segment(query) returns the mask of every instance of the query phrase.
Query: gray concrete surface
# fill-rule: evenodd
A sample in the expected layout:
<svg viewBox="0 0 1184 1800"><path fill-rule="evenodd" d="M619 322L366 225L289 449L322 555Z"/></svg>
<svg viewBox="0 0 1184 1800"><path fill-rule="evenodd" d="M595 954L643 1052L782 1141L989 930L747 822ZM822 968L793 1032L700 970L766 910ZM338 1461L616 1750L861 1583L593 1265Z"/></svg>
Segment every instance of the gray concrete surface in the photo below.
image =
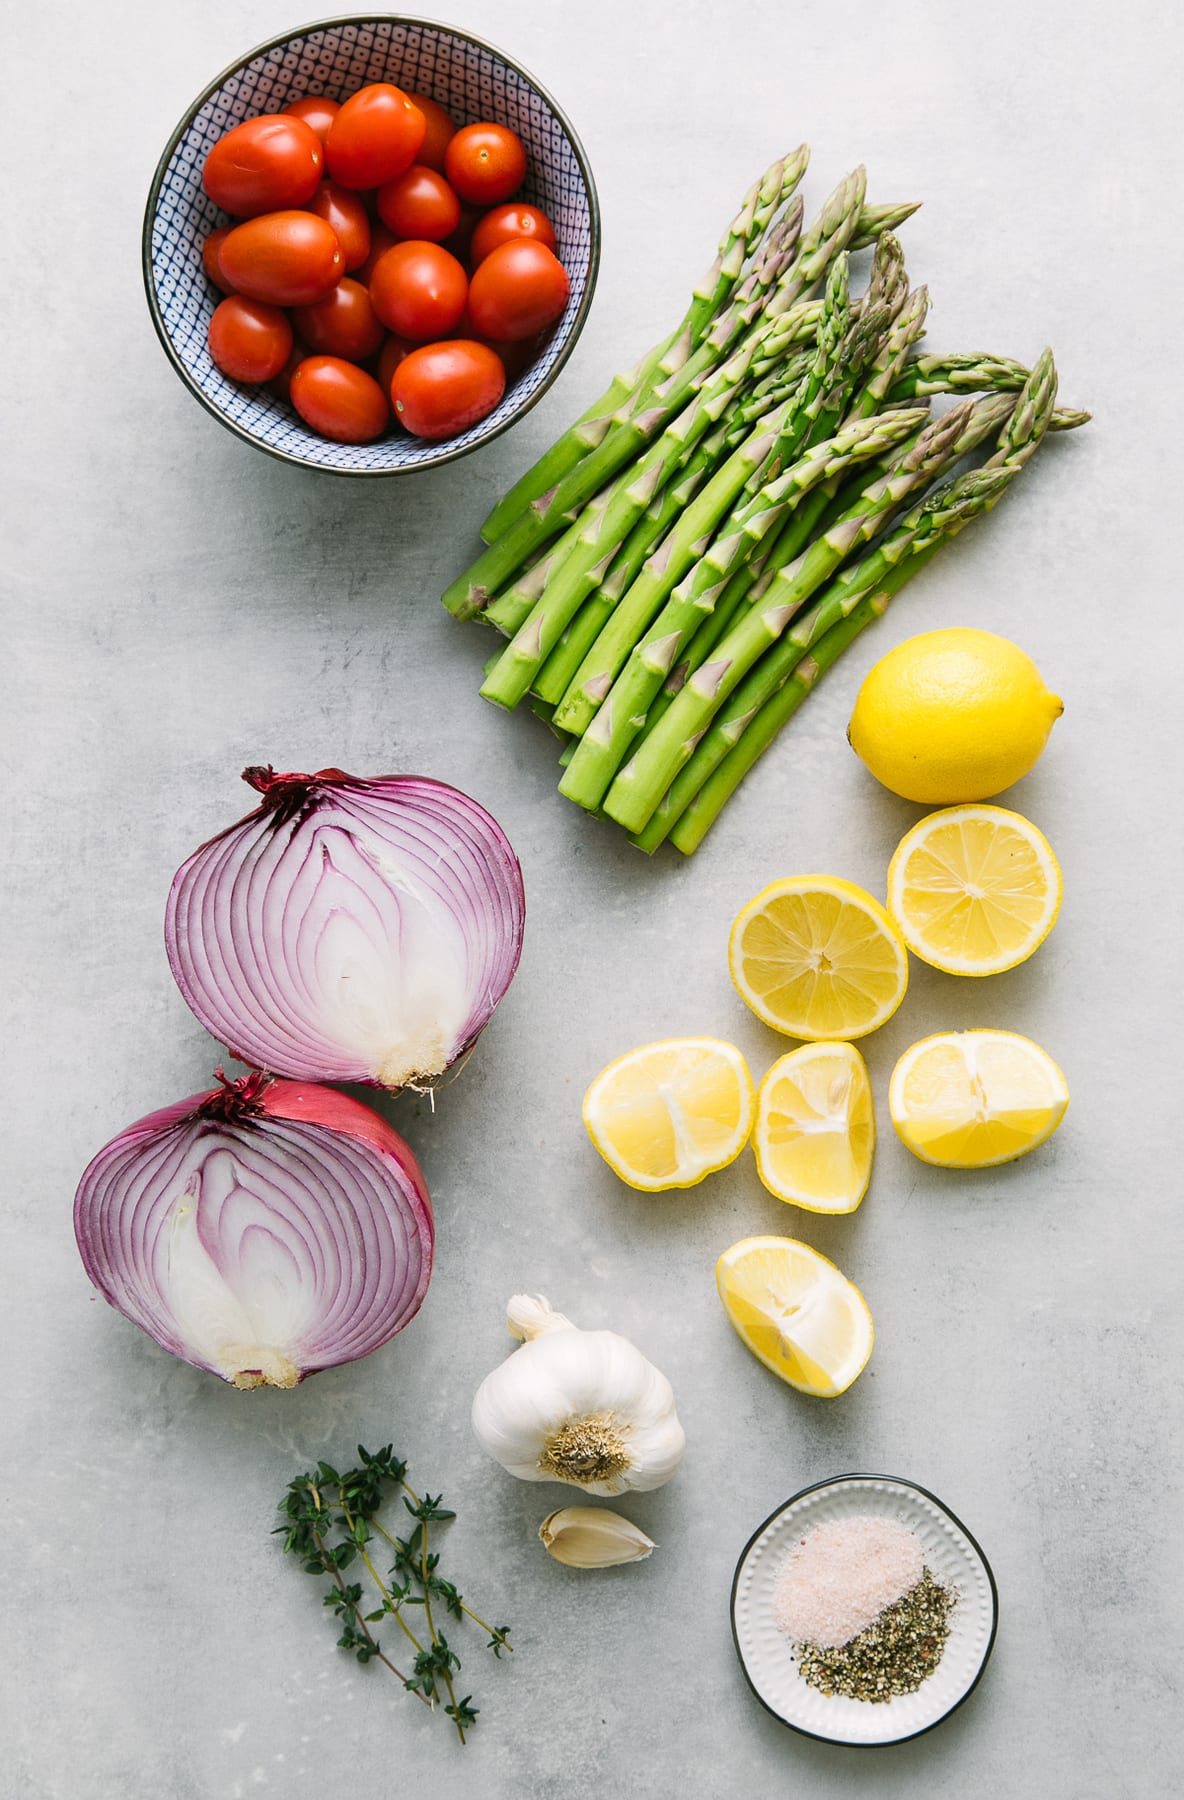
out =
<svg viewBox="0 0 1184 1800"><path fill-rule="evenodd" d="M369 486L299 475L234 441L187 397L154 341L139 286L139 210L160 145L186 100L233 55L300 16L274 0L164 10L120 0L102 10L48 3L13 21L9 61L4 506L4 1168L0 1224L3 1561L0 1793L7 1800L216 1800L429 1794L493 1800L799 1794L826 1800L1142 1800L1179 1790L1179 769L1176 354L1180 284L1179 27L1151 0L785 8L762 4L459 5L450 14L514 50L562 99L585 138L599 181L606 235L599 298L560 386L512 436L438 475ZM437 606L490 501L606 379L674 319L737 195L770 155L806 136L814 145L811 198L863 157L875 199L924 198L905 236L912 271L935 289L931 343L1031 356L1052 341L1066 399L1095 409L1092 430L1052 444L1004 507L923 577L816 695L693 862L645 860L556 797L552 742L532 718L504 719L475 696L485 643ZM393 1346L292 1393L240 1396L162 1353L91 1294L71 1241L70 1196L93 1150L138 1115L202 1084L218 1056L173 990L160 938L168 879L190 847L247 808L238 769L267 758L283 766L431 772L473 792L501 818L525 865L531 918L520 978L470 1067L435 1109L405 1098L388 1109L421 1153L439 1212L438 1270L422 1315ZM1045 758L1008 798L1045 828L1063 861L1068 893L1056 934L1028 967L978 985L916 967L905 1008L868 1046L883 1130L871 1195L851 1220L809 1222L766 1195L748 1158L693 1193L646 1200L618 1186L582 1135L579 1097L606 1059L651 1036L709 1031L740 1042L759 1075L783 1048L735 999L725 967L726 927L741 902L778 873L832 869L881 890L889 851L919 811L876 789L842 735L860 676L893 643L941 623L982 624L1018 639L1067 701ZM998 1649L977 1695L930 1738L885 1753L850 1753L791 1736L751 1701L731 1651L727 1605L733 1562L755 1523L800 1485L852 1468L900 1473L934 1489L971 1526L994 1564L1003 1603ZM533 1532L562 1491L516 1484L479 1454L466 1423L472 1389L503 1350L502 1305L521 1286L634 1337L673 1380L691 1444L679 1478L629 1509L661 1545L650 1563L587 1578L549 1563ZM269 1538L275 1497L307 1460L394 1437L420 1480L457 1503L446 1559L477 1601L516 1628L512 1666L469 1659L481 1720L470 1747L334 1648L314 1592ZM1026 1163L952 1179L912 1161L886 1128L885 1083L896 1054L926 1032L975 1023L1028 1031L1063 1062L1074 1094L1065 1128ZM846 1399L827 1406L780 1388L731 1334L713 1291L713 1258L739 1235L800 1230L861 1284L879 1327L873 1363Z"/></svg>

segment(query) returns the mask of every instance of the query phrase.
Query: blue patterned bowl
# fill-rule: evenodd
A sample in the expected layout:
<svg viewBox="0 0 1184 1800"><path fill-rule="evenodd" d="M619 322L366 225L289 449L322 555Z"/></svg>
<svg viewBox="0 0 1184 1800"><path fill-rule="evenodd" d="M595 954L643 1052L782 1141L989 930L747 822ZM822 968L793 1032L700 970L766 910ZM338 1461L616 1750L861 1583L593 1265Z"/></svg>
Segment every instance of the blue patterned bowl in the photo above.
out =
<svg viewBox="0 0 1184 1800"><path fill-rule="evenodd" d="M175 370L201 403L236 435L285 461L344 474L387 475L450 461L498 435L533 406L554 380L572 350L590 306L599 260L599 215L595 188L583 147L560 107L518 64L480 39L452 27L404 16L383 15L323 21L263 44L218 76L187 110L163 153L150 189L143 232L143 271L153 323ZM400 434L363 446L337 445L310 432L289 404L258 388L238 386L214 367L207 346L208 325L218 298L202 271L201 244L212 228L229 220L204 194L200 177L208 148L229 128L248 116L278 111L303 94L323 93L339 102L366 83L386 81L433 96L459 124L489 119L510 126L526 144L529 161L521 198L543 208L557 230L557 252L571 279L569 304L542 351L487 417L455 438L428 442Z"/></svg>

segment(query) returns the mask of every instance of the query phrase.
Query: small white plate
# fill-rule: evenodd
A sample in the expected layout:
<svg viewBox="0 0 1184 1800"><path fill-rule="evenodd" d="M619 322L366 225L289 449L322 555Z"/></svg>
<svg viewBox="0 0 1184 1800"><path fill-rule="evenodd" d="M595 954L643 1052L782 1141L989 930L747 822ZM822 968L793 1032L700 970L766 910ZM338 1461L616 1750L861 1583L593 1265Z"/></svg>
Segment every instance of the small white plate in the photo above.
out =
<svg viewBox="0 0 1184 1800"><path fill-rule="evenodd" d="M980 1548L964 1527L935 1496L909 1482L879 1475L845 1475L800 1491L766 1520L752 1537L738 1561L732 1592L732 1623L737 1652L746 1677L758 1699L776 1717L802 1734L826 1741L861 1746L897 1743L929 1731L958 1707L975 1687L990 1655L996 1632L998 1603L994 1577ZM951 1633L938 1666L916 1692L880 1704L821 1694L801 1677L789 1643L774 1619L774 1591L791 1548L819 1524L855 1516L881 1516L900 1522L917 1533L927 1565L937 1582L955 1587L959 1598L950 1616Z"/></svg>

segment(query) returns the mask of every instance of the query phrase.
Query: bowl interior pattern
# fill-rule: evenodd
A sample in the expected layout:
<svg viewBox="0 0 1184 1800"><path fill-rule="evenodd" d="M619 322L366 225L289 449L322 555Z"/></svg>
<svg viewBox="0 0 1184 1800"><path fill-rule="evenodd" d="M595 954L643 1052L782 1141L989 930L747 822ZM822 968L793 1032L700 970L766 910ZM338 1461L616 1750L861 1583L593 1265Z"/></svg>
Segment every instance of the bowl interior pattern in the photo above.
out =
<svg viewBox="0 0 1184 1800"><path fill-rule="evenodd" d="M543 392L573 346L591 297L596 255L595 197L583 152L551 102L521 71L490 48L449 27L395 17L329 22L264 46L218 81L177 131L153 183L145 226L145 273L155 324L175 364L209 409L258 446L299 463L341 472L388 473L447 460L499 433ZM511 385L495 411L457 438L432 443L397 434L364 447L333 444L310 432L289 404L260 389L238 386L214 367L207 345L208 324L219 298L202 270L201 246L210 229L230 221L202 190L201 173L209 148L225 131L249 116L277 111L304 94L323 93L340 102L365 84L385 80L430 95L448 110L458 125L488 118L512 127L527 145L529 171L519 197L544 209L556 228L558 253L570 276L571 290L566 310L536 361Z"/></svg>

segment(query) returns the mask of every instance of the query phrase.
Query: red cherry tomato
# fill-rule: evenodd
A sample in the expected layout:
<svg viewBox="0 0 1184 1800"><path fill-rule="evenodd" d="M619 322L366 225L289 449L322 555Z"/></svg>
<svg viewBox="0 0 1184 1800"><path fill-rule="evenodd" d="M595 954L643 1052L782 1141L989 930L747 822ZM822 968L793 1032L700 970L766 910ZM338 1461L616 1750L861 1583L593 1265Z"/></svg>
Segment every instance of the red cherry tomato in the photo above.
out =
<svg viewBox="0 0 1184 1800"><path fill-rule="evenodd" d="M237 217L251 218L280 209L300 207L313 196L324 172L325 151L315 132L303 121L281 113L247 119L227 132L210 149L203 168L203 187L214 203Z"/></svg>
<svg viewBox="0 0 1184 1800"><path fill-rule="evenodd" d="M282 370L271 380L265 384L267 391L286 401L290 401L290 387L291 377L299 363L305 359L306 351L294 342L292 350Z"/></svg>
<svg viewBox="0 0 1184 1800"><path fill-rule="evenodd" d="M293 310L292 319L299 336L311 351L327 354L353 362L362 362L378 350L385 336L383 326L374 311L367 287L346 277L322 300Z"/></svg>
<svg viewBox="0 0 1184 1800"><path fill-rule="evenodd" d="M549 220L540 209L524 203L517 202L493 208L481 218L472 235L471 254L474 267L501 244L517 239L528 239L540 243L554 253L556 246L555 233Z"/></svg>
<svg viewBox="0 0 1184 1800"><path fill-rule="evenodd" d="M369 282L374 308L384 325L399 335L421 343L446 336L457 324L465 309L468 281L461 263L440 245L425 241L413 240L397 243L378 259Z"/></svg>
<svg viewBox="0 0 1184 1800"><path fill-rule="evenodd" d="M323 95L309 95L293 102L282 110L286 114L299 118L311 128L324 145L330 125L340 108L338 103Z"/></svg>
<svg viewBox="0 0 1184 1800"><path fill-rule="evenodd" d="M411 352L397 367L390 389L397 419L414 435L432 440L456 435L489 414L503 397L506 373L496 353L487 346L469 339L426 345Z"/></svg>
<svg viewBox="0 0 1184 1800"><path fill-rule="evenodd" d="M386 396L376 380L354 364L332 356L317 355L304 359L292 373L289 397L297 412L314 431L335 441L346 443L366 443L379 436L389 423L390 411Z"/></svg>
<svg viewBox="0 0 1184 1800"><path fill-rule="evenodd" d="M232 227L224 226L213 230L204 241L202 248L203 267L208 278L222 293L232 293L233 289L221 267L220 250Z"/></svg>
<svg viewBox="0 0 1184 1800"><path fill-rule="evenodd" d="M379 217L398 238L441 242L450 237L460 224L461 210L458 198L443 176L425 165L415 164L400 176L378 189L376 200Z"/></svg>
<svg viewBox="0 0 1184 1800"><path fill-rule="evenodd" d="M425 136L415 158L418 162L439 172L444 170L444 154L448 143L456 131L455 123L444 107L425 94L409 91L407 96L424 117L426 127Z"/></svg>
<svg viewBox="0 0 1184 1800"><path fill-rule="evenodd" d="M344 186L355 190L379 186L394 179L413 163L426 132L426 121L402 90L390 84L381 83L365 86L345 101L332 123L324 147L330 175Z"/></svg>
<svg viewBox="0 0 1184 1800"><path fill-rule="evenodd" d="M384 392L390 396L392 379L396 370L404 359L411 353L415 346L393 334L388 335L377 360L377 378Z"/></svg>
<svg viewBox="0 0 1184 1800"><path fill-rule="evenodd" d="M239 295L231 295L216 307L207 332L210 352L217 367L233 379L254 384L270 381L283 370L293 347L293 333L288 319L280 309Z"/></svg>
<svg viewBox="0 0 1184 1800"><path fill-rule="evenodd" d="M306 305L324 297L344 273L342 253L335 233L325 220L305 211L280 211L257 218L233 228L219 249L221 267L237 291L257 300L280 306Z"/></svg>
<svg viewBox="0 0 1184 1800"><path fill-rule="evenodd" d="M369 254L364 263L352 272L355 278L365 285L369 285L375 267L381 256L397 242L395 235L379 220L371 225L371 246Z"/></svg>
<svg viewBox="0 0 1184 1800"><path fill-rule="evenodd" d="M512 342L533 336L560 317L567 302L570 285L566 270L549 249L530 239L513 239L490 252L474 271L469 291L469 312L478 335L499 342Z"/></svg>
<svg viewBox="0 0 1184 1800"><path fill-rule="evenodd" d="M542 350L542 335L538 335L511 343L502 343L496 347L506 371L507 385L511 387L534 362Z"/></svg>
<svg viewBox="0 0 1184 1800"><path fill-rule="evenodd" d="M347 271L352 271L365 263L370 254L371 240L370 220L364 203L356 193L330 181L325 181L308 204L307 210L326 221L336 233L341 247L343 264Z"/></svg>
<svg viewBox="0 0 1184 1800"><path fill-rule="evenodd" d="M461 202L461 214L458 226L446 241L445 247L463 263L469 263L472 239L477 225L484 214L483 209L475 207L466 202Z"/></svg>
<svg viewBox="0 0 1184 1800"><path fill-rule="evenodd" d="M507 127L492 123L478 123L464 127L450 140L445 153L445 172L450 183L463 200L486 206L506 200L520 185L526 173L527 160L525 148L519 138Z"/></svg>

